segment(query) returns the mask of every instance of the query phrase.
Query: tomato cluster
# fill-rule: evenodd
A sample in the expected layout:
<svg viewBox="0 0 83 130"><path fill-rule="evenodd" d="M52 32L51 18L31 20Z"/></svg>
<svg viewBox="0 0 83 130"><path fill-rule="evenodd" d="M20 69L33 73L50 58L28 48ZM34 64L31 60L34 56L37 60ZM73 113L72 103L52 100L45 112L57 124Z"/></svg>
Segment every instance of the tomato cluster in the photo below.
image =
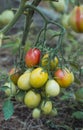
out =
<svg viewBox="0 0 83 130"><path fill-rule="evenodd" d="M72 72L71 72L66 68L63 69L59 67L59 61L57 57L55 55L52 59L48 58L51 56L47 52L43 54L41 50L37 48L32 48L28 50L25 55L25 62L26 70L24 71L14 68L9 72L9 75L11 82L5 84L6 87L7 85L7 89L5 91L6 96L14 96L17 101L22 102L29 108L32 109L32 117L35 118L39 118L41 114L42 113L46 115L55 115L57 114L57 110L56 109L53 105L52 98L54 98L59 95L61 90L60 88L66 88L70 86L73 82L74 80L74 76Z"/></svg>

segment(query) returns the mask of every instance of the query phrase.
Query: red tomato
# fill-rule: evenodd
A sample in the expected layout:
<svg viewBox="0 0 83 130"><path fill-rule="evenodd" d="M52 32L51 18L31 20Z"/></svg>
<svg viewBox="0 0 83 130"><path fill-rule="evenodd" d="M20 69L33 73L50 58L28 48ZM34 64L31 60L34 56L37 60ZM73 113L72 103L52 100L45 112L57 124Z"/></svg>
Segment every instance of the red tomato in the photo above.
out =
<svg viewBox="0 0 83 130"><path fill-rule="evenodd" d="M28 67L32 67L39 64L40 60L41 52L39 49L35 48L32 48L26 53L25 58L25 62Z"/></svg>
<svg viewBox="0 0 83 130"><path fill-rule="evenodd" d="M72 29L76 32L78 32L83 33L83 5L79 6L75 6L70 15L69 19L69 23Z"/></svg>
<svg viewBox="0 0 83 130"><path fill-rule="evenodd" d="M61 87L66 88L70 86L73 82L74 81L74 77L73 73L68 70L67 68L63 69L59 69L54 73L55 79L58 83L60 86Z"/></svg>

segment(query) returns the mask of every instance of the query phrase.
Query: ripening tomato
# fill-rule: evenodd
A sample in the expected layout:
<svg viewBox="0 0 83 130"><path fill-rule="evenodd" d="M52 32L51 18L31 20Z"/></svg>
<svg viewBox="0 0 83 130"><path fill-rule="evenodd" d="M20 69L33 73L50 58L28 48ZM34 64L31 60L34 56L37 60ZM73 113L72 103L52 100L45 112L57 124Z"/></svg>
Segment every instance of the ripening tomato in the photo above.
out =
<svg viewBox="0 0 83 130"><path fill-rule="evenodd" d="M58 83L53 79L51 79L47 81L45 88L46 95L49 97L53 97L57 96L60 92L60 87Z"/></svg>
<svg viewBox="0 0 83 130"><path fill-rule="evenodd" d="M9 73L10 78L14 84L17 84L18 78L20 77L21 73L21 71L16 68L12 68L9 72Z"/></svg>
<svg viewBox="0 0 83 130"><path fill-rule="evenodd" d="M32 48L26 53L25 58L25 62L28 67L32 67L39 64L40 60L41 52L38 48Z"/></svg>
<svg viewBox="0 0 83 130"><path fill-rule="evenodd" d="M67 69L68 68L60 69L60 68L56 70L54 74L54 77L56 81L57 81L60 86L60 87L67 88L68 87L73 83L74 79L74 74Z"/></svg>
<svg viewBox="0 0 83 130"><path fill-rule="evenodd" d="M35 88L41 88L46 82L48 78L48 73L44 70L42 69L44 68L39 67L35 69L31 72L30 81L31 86Z"/></svg>
<svg viewBox="0 0 83 130"><path fill-rule="evenodd" d="M69 23L72 29L76 32L83 33L83 5L79 5L81 6L75 6L70 15L69 19Z"/></svg>
<svg viewBox="0 0 83 130"><path fill-rule="evenodd" d="M41 99L41 97L39 93L35 93L34 91L30 90L26 93L26 94L24 98L24 102L27 107L29 108L33 108L37 107L40 103Z"/></svg>

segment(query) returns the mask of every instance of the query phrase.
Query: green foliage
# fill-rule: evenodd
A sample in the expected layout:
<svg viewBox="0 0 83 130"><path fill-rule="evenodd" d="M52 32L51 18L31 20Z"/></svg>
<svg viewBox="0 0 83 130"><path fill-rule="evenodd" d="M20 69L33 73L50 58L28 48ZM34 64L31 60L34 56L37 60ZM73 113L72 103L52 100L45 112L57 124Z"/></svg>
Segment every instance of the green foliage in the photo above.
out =
<svg viewBox="0 0 83 130"><path fill-rule="evenodd" d="M10 119L14 112L14 109L13 104L10 99L8 99L4 101L2 109L3 111L5 120L6 120Z"/></svg>
<svg viewBox="0 0 83 130"><path fill-rule="evenodd" d="M73 117L77 119L83 119L83 111L77 111L73 113L72 116Z"/></svg>
<svg viewBox="0 0 83 130"><path fill-rule="evenodd" d="M75 93L76 100L82 103L83 103L83 88L79 88Z"/></svg>

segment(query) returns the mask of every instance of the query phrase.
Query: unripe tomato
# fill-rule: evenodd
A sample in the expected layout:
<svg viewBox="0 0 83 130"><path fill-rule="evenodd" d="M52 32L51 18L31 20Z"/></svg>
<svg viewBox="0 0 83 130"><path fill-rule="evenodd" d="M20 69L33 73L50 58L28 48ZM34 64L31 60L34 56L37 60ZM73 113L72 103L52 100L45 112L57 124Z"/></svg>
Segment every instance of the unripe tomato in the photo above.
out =
<svg viewBox="0 0 83 130"><path fill-rule="evenodd" d="M16 87L12 82L8 82L4 84L4 86L8 86L7 87L5 91L6 96L12 96L16 94Z"/></svg>
<svg viewBox="0 0 83 130"><path fill-rule="evenodd" d="M15 98L17 102L23 102L24 101L25 91L22 91L18 90L20 91L16 93Z"/></svg>
<svg viewBox="0 0 83 130"><path fill-rule="evenodd" d="M74 79L74 74L71 72L66 68L64 69L57 69L54 74L55 78L55 79L58 83L60 86L60 87L67 88L68 87L73 83Z"/></svg>
<svg viewBox="0 0 83 130"><path fill-rule="evenodd" d="M35 88L41 88L46 82L48 78L48 73L44 70L42 69L44 68L39 67L35 69L31 72L30 81L31 86Z"/></svg>
<svg viewBox="0 0 83 130"><path fill-rule="evenodd" d="M31 72L25 72L27 73L23 73L19 78L17 83L18 87L19 88L23 90L26 90L30 89L31 85L30 84L30 78Z"/></svg>
<svg viewBox="0 0 83 130"><path fill-rule="evenodd" d="M49 54L48 53L46 54L42 57L41 64L43 67L47 66L48 64L51 66L49 67L51 70L54 70L57 67L58 64L58 58L56 56L53 59L51 59L51 61L49 61ZM50 63L49 63L50 62Z"/></svg>
<svg viewBox="0 0 83 130"><path fill-rule="evenodd" d="M25 58L25 62L28 67L32 67L39 64L40 60L41 53L39 49L35 48L32 48L26 53Z"/></svg>
<svg viewBox="0 0 83 130"><path fill-rule="evenodd" d="M40 104L41 98L40 94L34 92L34 91L31 90L27 92L24 98L24 102L27 107L30 108L34 108L38 106Z"/></svg>
<svg viewBox="0 0 83 130"><path fill-rule="evenodd" d="M60 92L60 86L59 85L55 80L51 79L52 80L48 80L45 87L46 95L49 97L53 97L57 96Z"/></svg>
<svg viewBox="0 0 83 130"><path fill-rule="evenodd" d="M57 116L58 113L56 108L55 109L54 107L50 113L51 116Z"/></svg>
<svg viewBox="0 0 83 130"><path fill-rule="evenodd" d="M13 11L9 10L4 10L6 11L2 12L0 19L0 24L1 22L3 26L4 24L4 26L11 22L12 19L13 21L14 15Z"/></svg>
<svg viewBox="0 0 83 130"><path fill-rule="evenodd" d="M50 2L51 6L58 12L63 13L61 12L66 12L67 10L67 0L59 0L58 2L54 1L55 2Z"/></svg>
<svg viewBox="0 0 83 130"><path fill-rule="evenodd" d="M9 72L10 79L11 79L14 84L17 84L18 78L20 77L21 73L21 71L15 68L12 68Z"/></svg>
<svg viewBox="0 0 83 130"><path fill-rule="evenodd" d="M32 117L35 119L41 118L40 117L41 112L40 109L36 108L34 108L32 112Z"/></svg>
<svg viewBox="0 0 83 130"><path fill-rule="evenodd" d="M70 15L69 19L69 23L73 31L74 30L76 32L83 33L83 5L79 5L81 6L75 6Z"/></svg>
<svg viewBox="0 0 83 130"><path fill-rule="evenodd" d="M61 23L65 29L68 29L70 27L69 24L69 19L70 15L68 14L63 14L61 18Z"/></svg>
<svg viewBox="0 0 83 130"><path fill-rule="evenodd" d="M43 101L41 105L41 109L43 112L43 113L47 115L48 114L52 111L52 102L50 101Z"/></svg>

